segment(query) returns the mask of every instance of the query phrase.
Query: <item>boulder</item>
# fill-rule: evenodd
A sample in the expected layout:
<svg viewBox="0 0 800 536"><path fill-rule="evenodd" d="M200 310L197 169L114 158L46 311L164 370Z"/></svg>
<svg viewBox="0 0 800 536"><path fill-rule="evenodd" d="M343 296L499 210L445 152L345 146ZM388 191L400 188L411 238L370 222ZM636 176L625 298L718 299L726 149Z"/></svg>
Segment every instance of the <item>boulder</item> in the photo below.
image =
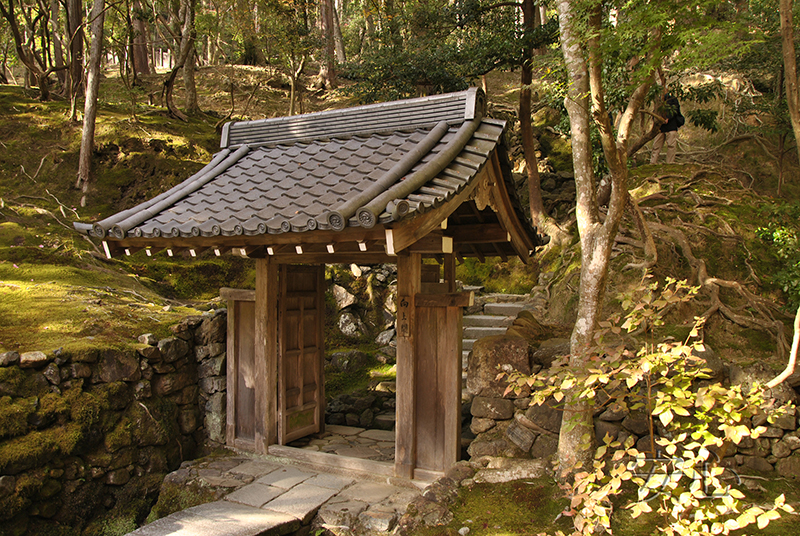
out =
<svg viewBox="0 0 800 536"><path fill-rule="evenodd" d="M529 351L529 345L525 339L518 337L509 337L505 335L496 335L482 338L475 342L468 365L467 390L471 395L480 396L502 397L508 383L505 379L497 380L497 376L500 370L508 372L517 371L523 374L530 374ZM530 390L526 389L520 396L528 396Z"/></svg>
<svg viewBox="0 0 800 536"><path fill-rule="evenodd" d="M158 343L158 339L154 334L150 333L140 335L137 339L139 343L144 344L151 346L156 346Z"/></svg>
<svg viewBox="0 0 800 536"><path fill-rule="evenodd" d="M775 467L776 470L781 476L796 479L800 479L800 453L796 453L791 456L779 460Z"/></svg>
<svg viewBox="0 0 800 536"><path fill-rule="evenodd" d="M349 372L357 370L365 366L370 360L370 354L356 350L352 350L345 352L337 352L331 355L331 366L342 372Z"/></svg>
<svg viewBox="0 0 800 536"><path fill-rule="evenodd" d="M335 284L332 287L332 293L336 303L337 310L340 311L356 303L356 297L348 291L343 287L339 285Z"/></svg>
<svg viewBox="0 0 800 536"><path fill-rule="evenodd" d="M496 425L496 421L488 418L484 418L474 417L471 422L470 431L476 435L488 431Z"/></svg>
<svg viewBox="0 0 800 536"><path fill-rule="evenodd" d="M376 343L380 346L387 346L394 338L396 333L395 329L391 328L393 329L388 329L382 332L378 335L376 339Z"/></svg>
<svg viewBox="0 0 800 536"><path fill-rule="evenodd" d="M338 328L341 333L349 337L358 337L367 333L367 328L357 315L349 311L345 311L340 316L338 320Z"/></svg>
<svg viewBox="0 0 800 536"><path fill-rule="evenodd" d="M211 318L206 318L200 323L199 327L195 333L195 343L199 345L208 345L214 343L220 343L226 340L227 330L227 314L217 314Z"/></svg>
<svg viewBox="0 0 800 536"><path fill-rule="evenodd" d="M568 355L570 352L569 339L561 338L554 338L543 341L532 353L531 363L540 365L544 368L549 368L554 360L558 357Z"/></svg>
<svg viewBox="0 0 800 536"><path fill-rule="evenodd" d="M491 460L486 468L479 470L473 478L476 483L500 483L526 479L533 479L541 477L545 475L547 471L547 464L541 460L526 460L502 458Z"/></svg>
<svg viewBox="0 0 800 536"><path fill-rule="evenodd" d="M548 458L557 452L558 446L558 436L547 434L540 434L536 439L530 451L530 455L534 458Z"/></svg>

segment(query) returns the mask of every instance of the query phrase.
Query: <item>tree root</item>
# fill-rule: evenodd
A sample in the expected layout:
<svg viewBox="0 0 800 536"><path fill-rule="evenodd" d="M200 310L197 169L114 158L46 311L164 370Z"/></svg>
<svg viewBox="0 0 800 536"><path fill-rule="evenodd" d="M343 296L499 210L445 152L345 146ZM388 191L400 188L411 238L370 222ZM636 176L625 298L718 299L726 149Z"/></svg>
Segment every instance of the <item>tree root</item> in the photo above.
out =
<svg viewBox="0 0 800 536"><path fill-rule="evenodd" d="M707 319L717 313L734 323L743 327L771 333L775 337L779 359L784 359L788 349L783 322L774 318L773 313L783 314L775 304L751 292L738 282L709 276L705 261L696 257L688 239L682 231L668 225L651 223L652 228L669 236L672 241L678 245L692 269L692 280L711 296L711 306L701 315ZM720 293L721 288L734 290L746 303L754 314L749 317L739 313L721 300Z"/></svg>

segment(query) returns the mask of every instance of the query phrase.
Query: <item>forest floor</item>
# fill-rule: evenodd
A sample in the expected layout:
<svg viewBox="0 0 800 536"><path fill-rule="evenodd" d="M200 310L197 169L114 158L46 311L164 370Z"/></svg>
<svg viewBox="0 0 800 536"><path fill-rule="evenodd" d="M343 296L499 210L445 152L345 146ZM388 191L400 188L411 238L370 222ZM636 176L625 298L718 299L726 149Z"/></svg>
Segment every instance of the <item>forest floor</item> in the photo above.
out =
<svg viewBox="0 0 800 536"><path fill-rule="evenodd" d="M74 221L95 221L141 202L181 182L208 161L218 146L221 119L257 119L282 115L288 111L287 87L276 74L264 69L230 66L199 69L197 76L201 113L190 116L187 123L168 117L158 103L161 75L146 76L141 87L128 90L115 72L109 72L102 83L92 187L85 208L80 206L81 193L74 188L81 126L68 121L68 102L40 102L18 87L0 85L0 351L84 351L101 346L123 347L135 344L136 336L147 331L166 336L168 326L185 316L216 305L219 286L253 286L253 270L242 259L206 257L190 262L159 256L148 258L141 253L126 260L107 260L97 246L71 228ZM660 335L682 339L688 331L687 320L707 312L706 341L725 361L742 368L761 368L766 376L783 368L793 307L783 289L794 270L774 242L764 241L764 229L784 229L797 234L800 217L800 184L789 180L778 197L778 162L764 138L753 137L731 142L741 125L729 118L724 131L711 135L691 126L681 130L678 164L650 166L645 155L634 157L630 185L651 231L658 259L648 271L658 278L681 277L704 287L694 305L673 311ZM430 531L429 536L450 535L467 526L472 535L532 534L562 526L553 524L561 508L550 500L561 493L552 481L481 488L460 497L453 524ZM550 298L549 321L569 324L577 301L579 247L574 236L574 190L550 188L545 203L574 238L561 248L545 248L530 267L513 262L461 267L460 278L491 278L496 286L512 288L521 277L536 282L540 273L548 274ZM620 295L642 285L646 242L628 214L615 247L606 306L609 312L620 310ZM558 112L542 107L535 117L541 146L542 170L563 175L565 137L558 133ZM518 100L517 73L498 73L488 77L489 101L500 114L515 110ZM300 110L310 112L358 104L342 93L307 90L302 94ZM783 491L795 505L800 499L796 485L784 479L771 477L749 491L748 501L756 503ZM621 534L651 534L652 520L642 523L626 520L614 532ZM770 525L762 534L795 534L790 521ZM175 102L181 104L181 87L177 88Z"/></svg>

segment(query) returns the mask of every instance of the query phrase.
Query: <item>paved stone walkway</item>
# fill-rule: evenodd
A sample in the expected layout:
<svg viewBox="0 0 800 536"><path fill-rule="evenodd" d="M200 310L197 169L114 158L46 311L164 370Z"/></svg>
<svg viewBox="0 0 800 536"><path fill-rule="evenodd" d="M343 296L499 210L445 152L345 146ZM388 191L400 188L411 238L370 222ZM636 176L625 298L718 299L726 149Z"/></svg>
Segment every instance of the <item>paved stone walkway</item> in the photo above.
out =
<svg viewBox="0 0 800 536"><path fill-rule="evenodd" d="M335 425L326 425L326 431L322 434L315 434L290 443L289 446L310 450L332 453L342 456L389 462L393 462L395 451L395 431L390 431Z"/></svg>
<svg viewBox="0 0 800 536"><path fill-rule="evenodd" d="M223 490L223 499L178 512L137 529L130 536L229 536L284 535L292 533L311 522L316 515L319 525L339 533L358 529L366 533L378 534L390 531L409 503L420 494L419 489L387 484L386 480L361 474L349 474L341 470L336 473L326 472L330 468L312 467L287 459L270 456L262 457L237 455L212 461L186 464L167 478L177 482L195 477L202 484ZM386 458L391 445L392 458L394 453L393 432L329 425L326 433L308 440L302 448L380 461Z"/></svg>

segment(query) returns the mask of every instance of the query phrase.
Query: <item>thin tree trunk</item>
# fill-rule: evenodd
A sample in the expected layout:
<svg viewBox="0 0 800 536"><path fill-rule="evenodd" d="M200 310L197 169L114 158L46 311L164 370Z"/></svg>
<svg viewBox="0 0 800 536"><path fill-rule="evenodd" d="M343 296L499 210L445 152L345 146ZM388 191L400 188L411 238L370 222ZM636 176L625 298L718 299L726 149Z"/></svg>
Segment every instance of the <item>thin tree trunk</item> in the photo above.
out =
<svg viewBox="0 0 800 536"><path fill-rule="evenodd" d="M64 53L61 39L58 31L58 27L60 4L58 0L51 0L50 10L51 9L50 21L52 34L53 52L56 67L58 67L57 76L62 87L66 88L67 84L67 74L66 70L61 68L65 67L64 60Z"/></svg>
<svg viewBox="0 0 800 536"><path fill-rule="evenodd" d="M343 35L342 32L340 22L339 11L334 3L333 15L334 19L334 29L335 51L335 57L337 62L341 64L345 63L347 61Z"/></svg>
<svg viewBox="0 0 800 536"><path fill-rule="evenodd" d="M800 98L796 60L796 55L793 31L792 0L780 0L780 11L782 46L786 94L790 118L797 148L798 158L800 158Z"/></svg>
<svg viewBox="0 0 800 536"><path fill-rule="evenodd" d="M100 70L102 58L103 28L105 15L104 6L104 0L94 0L91 13L92 20L91 27L92 40L91 44L87 78L87 85L84 112L83 127L79 160L78 181L76 186L81 188L83 194L81 200L81 206L85 206L91 173L91 159L94 146L94 139L100 76Z"/></svg>
<svg viewBox="0 0 800 536"><path fill-rule="evenodd" d="M14 0L8 0L7 6L0 0L0 14L5 18L9 25L14 41L18 59L23 63L27 70L26 80L30 81L30 77L35 77L39 87L41 101L46 101L50 99L50 84L48 76L43 64L29 45L24 41L23 36L16 17Z"/></svg>
<svg viewBox="0 0 800 536"><path fill-rule="evenodd" d="M571 355L570 366L577 371L584 369L588 359L593 336L598 320L600 300L604 290L607 265L603 263L603 255L596 255L596 243L601 229L595 201L595 180L593 172L590 130L589 73L576 26L579 22L570 0L558 0L557 6L560 25L561 45L566 64L569 82L565 104L570 119L572 153L576 185L576 215L581 244L582 263L579 301L576 321L570 340ZM588 468L591 460L591 443L593 436L592 408L585 399L570 397L567 401L559 437L558 458L562 478L567 478L580 467Z"/></svg>
<svg viewBox="0 0 800 536"><path fill-rule="evenodd" d="M532 221L538 226L546 216L542 196L540 177L538 170L538 160L535 152L531 113L532 85L532 66L533 48L526 47L521 69L521 87L519 105L520 130L527 175L529 196L529 203ZM522 4L523 20L523 25L527 31L532 30L536 24L536 7L533 0L524 0Z"/></svg>
<svg viewBox="0 0 800 536"><path fill-rule="evenodd" d="M70 107L70 121L77 122L77 104L78 100L83 94L83 43L84 39L83 24L83 8L81 0L67 0L67 12L69 43L68 42L69 54L69 67L68 72Z"/></svg>

